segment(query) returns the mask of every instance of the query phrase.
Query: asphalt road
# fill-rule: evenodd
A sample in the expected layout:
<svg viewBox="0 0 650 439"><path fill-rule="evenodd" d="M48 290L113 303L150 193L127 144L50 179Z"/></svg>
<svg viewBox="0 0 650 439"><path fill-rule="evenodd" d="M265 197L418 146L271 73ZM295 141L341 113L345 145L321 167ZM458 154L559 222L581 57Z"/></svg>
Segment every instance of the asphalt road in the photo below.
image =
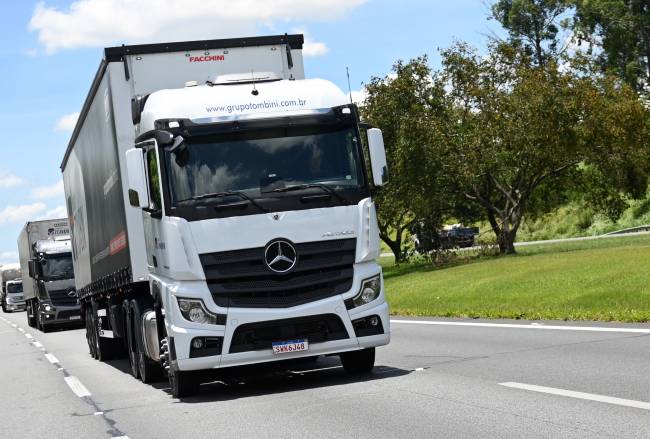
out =
<svg viewBox="0 0 650 439"><path fill-rule="evenodd" d="M607 332L590 330L588 324L550 329L526 322L500 322L517 326L465 326L466 321L427 320L436 324L392 322L392 344L379 350L375 372L366 378L351 378L343 372L336 357L320 358L316 363L289 365L291 372L268 366L240 369L218 382L203 384L200 396L178 401L169 395L166 382L146 386L128 375L128 363L124 359L101 364L88 356L83 329L43 334L26 326L24 313L0 314L7 322L0 320L0 436L10 438L121 437L137 438L338 437L342 438L523 437L586 437L650 438L650 325L601 325Z"/></svg>

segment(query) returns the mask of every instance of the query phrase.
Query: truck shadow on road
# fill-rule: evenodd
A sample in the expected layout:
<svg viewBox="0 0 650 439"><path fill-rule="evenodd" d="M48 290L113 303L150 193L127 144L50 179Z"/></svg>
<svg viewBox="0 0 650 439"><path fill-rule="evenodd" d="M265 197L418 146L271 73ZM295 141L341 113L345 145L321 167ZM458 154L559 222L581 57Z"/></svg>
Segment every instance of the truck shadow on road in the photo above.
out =
<svg viewBox="0 0 650 439"><path fill-rule="evenodd" d="M183 398L177 401L184 403L202 403L235 400L245 398L336 386L355 383L378 381L404 376L414 372L411 370L379 365L375 367L372 373L361 375L353 375L344 371L338 357L321 357L310 361L301 360L236 367L214 371L204 380L199 394L192 397ZM107 363L127 374L131 373L128 360L114 360ZM153 387L171 394L167 380L151 383Z"/></svg>
<svg viewBox="0 0 650 439"><path fill-rule="evenodd" d="M184 398L178 402L189 403L199 403L219 401L226 401L257 396L283 393L363 382L368 382L388 379L408 375L413 371L386 366L376 366L372 373L363 375L351 375L344 371L337 357L321 357L317 360L268 365L258 365L234 368L222 371L215 376L216 380L205 382L201 387L201 393L195 397Z"/></svg>

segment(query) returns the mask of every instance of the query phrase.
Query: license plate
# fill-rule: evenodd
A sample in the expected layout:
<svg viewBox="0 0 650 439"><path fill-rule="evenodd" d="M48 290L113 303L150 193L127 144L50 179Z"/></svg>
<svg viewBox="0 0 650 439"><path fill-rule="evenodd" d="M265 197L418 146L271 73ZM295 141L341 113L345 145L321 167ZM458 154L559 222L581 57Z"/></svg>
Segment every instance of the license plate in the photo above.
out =
<svg viewBox="0 0 650 439"><path fill-rule="evenodd" d="M71 316L70 315L69 320L80 320L81 318L81 316Z"/></svg>
<svg viewBox="0 0 650 439"><path fill-rule="evenodd" d="M295 340L279 342L272 342L273 354L283 354L308 350L308 342L305 338L300 340Z"/></svg>

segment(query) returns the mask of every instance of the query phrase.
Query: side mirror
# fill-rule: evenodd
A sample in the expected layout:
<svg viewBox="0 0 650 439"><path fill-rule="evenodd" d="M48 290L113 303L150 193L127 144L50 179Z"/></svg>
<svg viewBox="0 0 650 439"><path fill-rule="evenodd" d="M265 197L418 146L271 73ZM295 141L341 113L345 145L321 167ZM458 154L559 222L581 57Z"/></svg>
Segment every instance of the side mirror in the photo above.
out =
<svg viewBox="0 0 650 439"><path fill-rule="evenodd" d="M376 128L367 129L367 134L369 151L374 185L377 186L382 186L388 182L388 171L382 131Z"/></svg>
<svg viewBox="0 0 650 439"><path fill-rule="evenodd" d="M129 188L129 202L133 207L148 208L149 206L149 199L148 195L144 156L144 150L137 148L126 150L126 158L128 178Z"/></svg>
<svg viewBox="0 0 650 439"><path fill-rule="evenodd" d="M37 265L37 261L36 261L32 259L28 261L28 271L29 277L36 279L38 276L39 271Z"/></svg>

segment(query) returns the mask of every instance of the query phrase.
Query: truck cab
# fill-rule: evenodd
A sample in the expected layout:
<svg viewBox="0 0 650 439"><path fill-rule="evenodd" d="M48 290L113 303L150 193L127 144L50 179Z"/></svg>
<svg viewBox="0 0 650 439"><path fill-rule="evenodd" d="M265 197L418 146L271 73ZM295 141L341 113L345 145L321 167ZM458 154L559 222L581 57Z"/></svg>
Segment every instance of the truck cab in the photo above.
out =
<svg viewBox="0 0 650 439"><path fill-rule="evenodd" d="M380 130L371 130L368 136L374 160L374 179L366 171L357 107L346 102L346 97L333 83L318 79L290 80L273 79L252 81L244 74L239 81L231 74L227 80L217 78L212 84L151 93L144 107L136 148L127 152L133 205L142 208L151 290L157 293L165 314L165 329L176 355L162 359L179 374L194 370L257 363L304 355L341 353L345 367L363 368L374 362L374 347L389 343L389 316L378 258L380 249L375 208L370 190L386 182L386 164Z"/></svg>
<svg viewBox="0 0 650 439"><path fill-rule="evenodd" d="M73 324L79 324L81 318L75 290L73 264L71 254L70 239L37 240L33 245L32 258L28 263L29 269L29 275L35 282L35 297L29 302L28 321L31 326L35 326L45 332L55 327Z"/></svg>

